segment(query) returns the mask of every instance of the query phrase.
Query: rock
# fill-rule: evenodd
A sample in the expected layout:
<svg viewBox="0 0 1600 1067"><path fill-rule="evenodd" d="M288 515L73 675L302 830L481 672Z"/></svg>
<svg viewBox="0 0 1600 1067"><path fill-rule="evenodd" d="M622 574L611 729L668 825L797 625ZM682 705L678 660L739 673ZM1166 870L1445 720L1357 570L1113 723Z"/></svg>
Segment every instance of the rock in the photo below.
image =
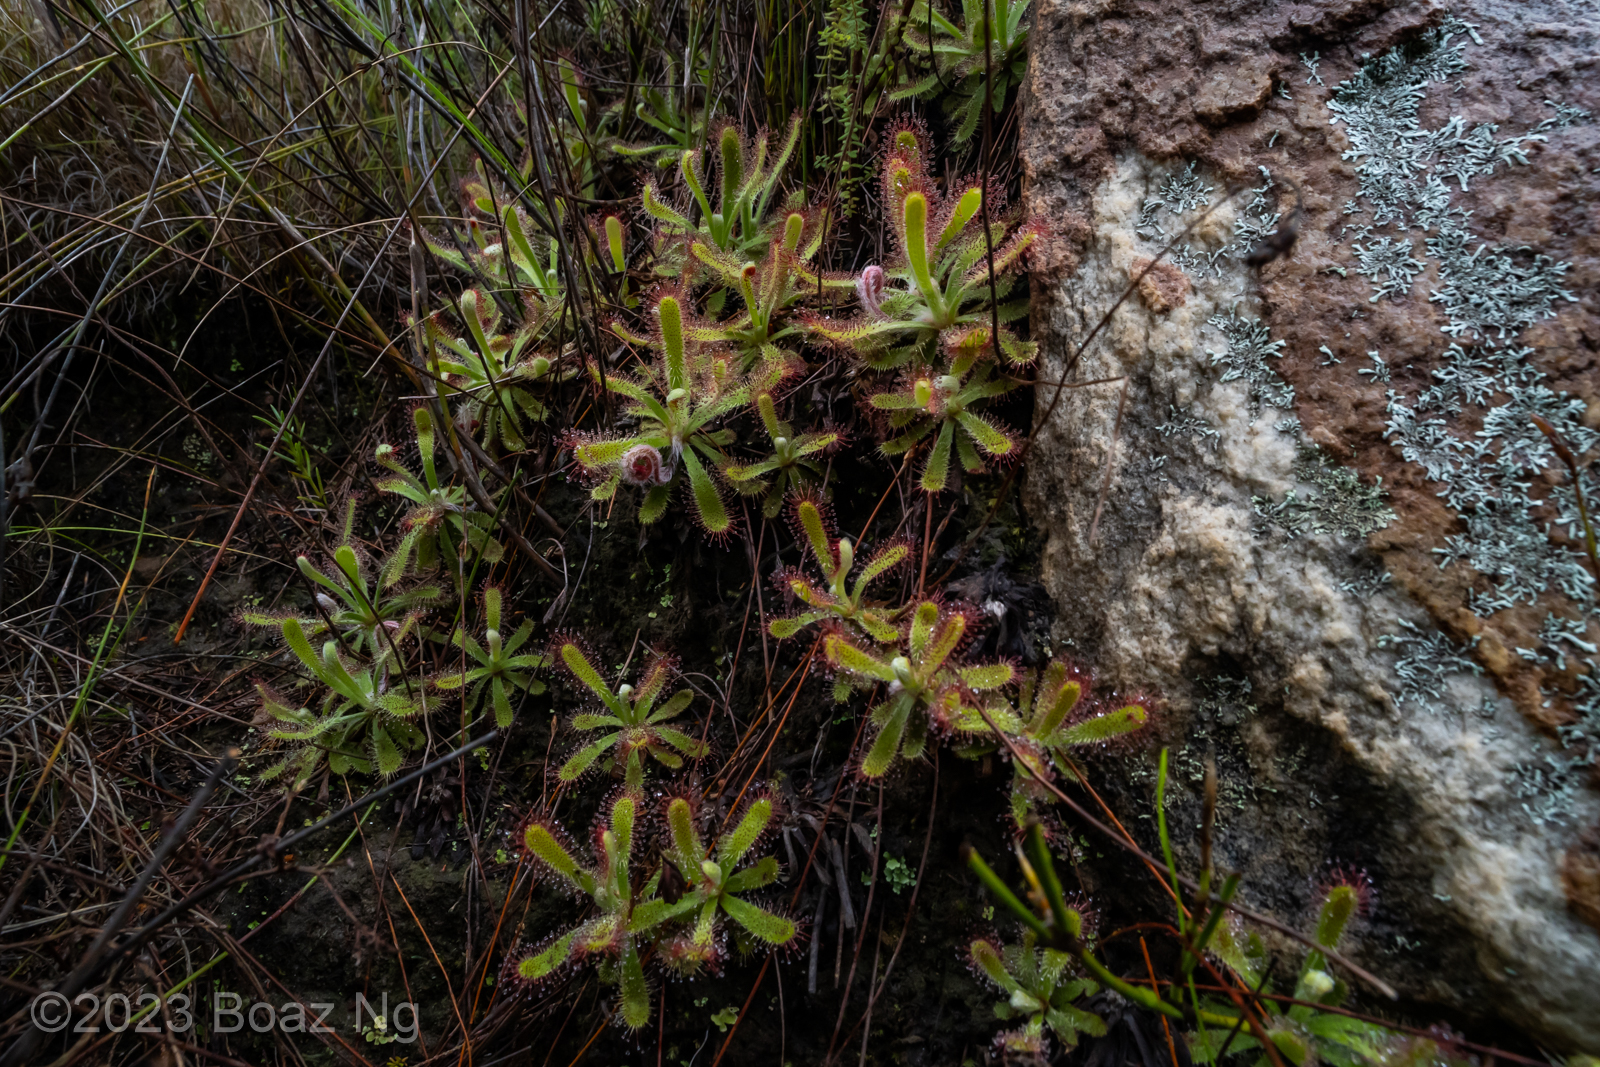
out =
<svg viewBox="0 0 1600 1067"><path fill-rule="evenodd" d="M1024 501L1048 538L1042 578L1057 607L1056 638L1118 687L1161 694L1178 782L1195 783L1207 749L1217 752L1224 796L1219 855L1245 873L1247 901L1301 923L1311 884L1334 863L1367 868L1379 900L1352 950L1358 960L1397 985L1421 1017L1445 1009L1468 1021L1505 1020L1553 1049L1600 1051L1600 866L1590 830L1600 819L1593 767L1600 736L1600 622L1567 469L1530 417L1542 413L1581 457L1600 456L1593 406L1600 395L1600 165L1599 30L1583 5L1563 2L1351 3L1329 0L1087 4L1037 0L1021 140L1027 201L1042 217L1087 219L1087 231L1035 293L1033 336L1042 343L1041 381L1127 379L1128 400L1118 429L1119 382L1040 392ZM1140 286L1080 357L1076 348L1148 261L1164 251L1185 291ZM1292 216L1299 237L1289 255L1253 268L1244 259ZM1120 784L1129 810L1149 811L1148 768L1135 760ZM1585 475L1588 500L1600 500L1600 476ZM1177 798L1175 811L1198 811L1193 792Z"/></svg>
<svg viewBox="0 0 1600 1067"><path fill-rule="evenodd" d="M1195 95L1193 107L1195 115L1207 124L1220 125L1230 121L1255 118L1271 93L1274 79L1273 72L1277 64L1271 56L1253 55L1236 64L1226 63L1213 67Z"/></svg>
<svg viewBox="0 0 1600 1067"><path fill-rule="evenodd" d="M1137 280L1139 295L1147 307L1156 314L1163 314L1183 304L1190 287L1188 277L1179 269L1166 262L1155 262L1147 256L1134 260L1131 277Z"/></svg>

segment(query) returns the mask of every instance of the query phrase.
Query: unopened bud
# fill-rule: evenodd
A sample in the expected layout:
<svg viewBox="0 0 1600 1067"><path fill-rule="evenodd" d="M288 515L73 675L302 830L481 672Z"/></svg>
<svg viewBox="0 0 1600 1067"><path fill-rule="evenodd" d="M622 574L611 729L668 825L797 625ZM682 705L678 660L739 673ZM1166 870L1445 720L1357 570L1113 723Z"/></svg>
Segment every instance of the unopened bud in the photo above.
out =
<svg viewBox="0 0 1600 1067"><path fill-rule="evenodd" d="M1314 969L1307 972L1303 981L1304 989L1312 999L1320 999L1335 989L1335 980L1325 971L1318 969Z"/></svg>

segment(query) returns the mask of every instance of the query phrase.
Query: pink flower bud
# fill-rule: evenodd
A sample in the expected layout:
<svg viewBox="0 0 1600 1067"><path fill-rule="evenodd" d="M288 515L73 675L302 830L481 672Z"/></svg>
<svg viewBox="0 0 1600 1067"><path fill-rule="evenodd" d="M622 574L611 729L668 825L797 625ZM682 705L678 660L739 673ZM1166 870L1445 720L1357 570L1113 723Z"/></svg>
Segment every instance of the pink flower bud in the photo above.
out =
<svg viewBox="0 0 1600 1067"><path fill-rule="evenodd" d="M861 305L871 314L880 318L883 314L881 308L885 287L885 273L881 267L874 264L864 268L855 285Z"/></svg>
<svg viewBox="0 0 1600 1067"><path fill-rule="evenodd" d="M662 458L658 450L647 444L640 443L630 448L624 453L621 463L621 478L628 484L641 487L662 484L668 479L663 477Z"/></svg>

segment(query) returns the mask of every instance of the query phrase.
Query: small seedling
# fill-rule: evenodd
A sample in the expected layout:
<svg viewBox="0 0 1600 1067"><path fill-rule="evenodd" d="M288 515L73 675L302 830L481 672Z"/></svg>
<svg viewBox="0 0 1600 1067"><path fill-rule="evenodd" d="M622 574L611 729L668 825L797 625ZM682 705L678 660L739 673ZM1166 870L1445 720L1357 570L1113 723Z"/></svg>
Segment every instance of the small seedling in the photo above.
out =
<svg viewBox="0 0 1600 1067"><path fill-rule="evenodd" d="M769 519L778 516L787 495L800 493L822 482L824 474L817 457L839 444L844 437L839 431L829 429L797 434L792 425L778 418L771 390L758 394L756 407L773 450L767 458L750 464L730 464L722 472L741 494L753 495L764 494L762 512Z"/></svg>
<svg viewBox="0 0 1600 1067"><path fill-rule="evenodd" d="M705 753L706 745L665 724L683 712L692 700L693 690L681 689L657 709L656 704L672 674L671 662L657 657L637 689L625 683L612 691L574 639L556 644L556 654L568 671L601 701L608 714L582 713L572 719L573 728L582 731L607 731L603 736L576 751L558 771L561 781L575 781L600 757L614 748L625 758L625 787L636 794L643 791L643 753L672 770L682 768L684 755L697 758Z"/></svg>
<svg viewBox="0 0 1600 1067"><path fill-rule="evenodd" d="M549 827L535 820L524 830L524 846L532 859L551 870L563 882L592 900L596 914L537 952L527 953L513 963L512 976L524 982L535 983L547 980L569 964L591 957L602 957L601 978L619 988L619 1016L630 1029L639 1029L650 1017L650 997L639 954L640 937L670 916L670 906L655 897L659 874L638 891L634 887L631 868L635 842L635 825L639 800L626 793L613 801L607 823L595 829L595 865L584 868Z"/></svg>
<svg viewBox="0 0 1600 1067"><path fill-rule="evenodd" d="M969 963L1009 998L993 1007L1000 1021L1023 1020L1021 1028L1001 1034L997 1043L1012 1056L1027 1052L1043 1057L1050 1052L1044 1035L1047 1028L1067 1049L1075 1047L1081 1034L1098 1037L1106 1034L1105 1020L1073 1003L1100 991L1096 981L1071 974L1073 959L1068 953L1050 947L1038 948L1036 935L1030 930L1023 930L1021 944L1003 944L984 938L973 939L968 946Z"/></svg>
<svg viewBox="0 0 1600 1067"><path fill-rule="evenodd" d="M533 634L533 622L526 619L508 639L503 638L501 630L502 594L500 589L492 586L484 590L483 602L485 633L482 645L462 628L458 627L451 638L453 644L464 651L477 665L460 672L435 677L433 684L440 689L453 690L467 687L466 701L469 706L475 706L486 693L494 709L497 727L503 730L511 724L513 716L509 697L514 690L536 695L545 692L544 683L532 677L531 672L551 665L549 657L538 653L518 653Z"/></svg>
<svg viewBox="0 0 1600 1067"><path fill-rule="evenodd" d="M380 668L352 666L340 653L338 641L325 641L319 655L314 652L299 619L290 616L279 623L285 643L316 680L328 688L320 713L292 707L263 685L257 687L263 702L262 721L279 723L266 729L270 739L298 743L300 747L261 775L267 780L292 770L296 789L304 785L325 759L334 774L377 772L387 778L399 769L405 752L420 747L426 738L412 721L427 710L423 687L409 682L403 687L387 688Z"/></svg>
<svg viewBox="0 0 1600 1067"><path fill-rule="evenodd" d="M735 828L718 839L714 849L708 849L698 828L694 805L686 797L673 797L666 809L671 844L663 851L687 887L674 907L674 915L694 916L692 929L661 944L662 962L680 973L692 973L704 966L717 969L726 952L726 934L720 929L724 915L755 940L770 946L786 945L797 936L796 923L744 899L745 894L773 883L779 870L776 858L768 855L753 863L744 862L773 818L773 801L765 796L749 804Z"/></svg>
<svg viewBox="0 0 1600 1067"><path fill-rule="evenodd" d="M423 474L420 478L397 460L395 449L386 443L377 447L376 461L396 475L376 482L378 490L400 496L414 505L405 515L406 533L382 570L383 587L394 586L412 565L418 572L433 569L449 560L457 564L453 572L458 575L467 556L475 552L486 564L500 561L505 549L488 531L493 527L493 516L469 508L466 487L441 483L435 459L435 437L433 419L427 408L419 407L412 413Z"/></svg>
<svg viewBox="0 0 1600 1067"><path fill-rule="evenodd" d="M796 567L780 571L776 578L779 585L813 609L788 618L775 619L769 623L769 633L781 639L791 637L806 627L823 620L835 619L882 644L898 642L900 630L886 609L865 599L866 588L910 557L910 547L902 542L890 542L867 559L852 585L848 580L855 563L855 547L848 538L831 539L828 534L820 508L815 501L801 498L793 507L794 518L827 584L818 586Z"/></svg>
<svg viewBox="0 0 1600 1067"><path fill-rule="evenodd" d="M1081 704L1085 682L1063 662L1056 659L1041 673L1031 670L1024 675L1015 705L998 693L984 707L988 720L973 712L956 726L977 741L961 750L961 754L974 757L997 751L1001 747L989 724L1005 734L1011 743L1006 749L1012 757L1013 775L1011 814L1019 832L1033 819L1036 804L1054 800L1044 783L1053 780L1058 772L1075 781L1065 757L1070 749L1101 744L1141 729L1149 716L1143 707L1133 704L1068 721Z"/></svg>
<svg viewBox="0 0 1600 1067"><path fill-rule="evenodd" d="M822 647L831 666L886 685L887 697L871 710L871 719L879 731L861 765L861 773L870 779L883 776L899 756L916 760L925 749L930 729L946 730L971 712L965 705L978 693L997 689L1012 682L1015 670L1007 663L961 666L950 661L965 639L972 620L968 609L943 609L932 600L919 604L906 624L899 647L885 652L858 643L841 630L826 635Z"/></svg>

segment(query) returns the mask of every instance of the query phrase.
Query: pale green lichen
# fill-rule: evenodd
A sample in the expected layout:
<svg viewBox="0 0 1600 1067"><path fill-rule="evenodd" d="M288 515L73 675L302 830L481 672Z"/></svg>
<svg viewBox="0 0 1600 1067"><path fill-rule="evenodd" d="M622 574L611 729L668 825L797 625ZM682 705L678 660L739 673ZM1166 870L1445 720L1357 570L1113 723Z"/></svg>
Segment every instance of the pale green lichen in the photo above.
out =
<svg viewBox="0 0 1600 1067"><path fill-rule="evenodd" d="M1413 256L1413 242L1409 240L1400 241L1387 236L1372 240L1353 243L1352 247L1356 254L1356 272L1368 278L1373 283L1373 292L1369 302L1376 302L1387 295L1390 299L1409 297L1414 278L1425 269L1425 264Z"/></svg>
<svg viewBox="0 0 1600 1067"><path fill-rule="evenodd" d="M1209 445L1211 450L1215 453L1221 434L1204 419L1189 413L1187 409L1181 410L1169 404L1169 416L1167 422L1155 428L1158 434L1169 439L1180 436L1199 439Z"/></svg>
<svg viewBox="0 0 1600 1067"><path fill-rule="evenodd" d="M1206 350L1212 366L1222 365L1225 369L1219 380L1223 382L1242 380L1248 383L1252 410L1258 410L1264 404L1288 411L1292 409L1295 390L1266 362L1270 358L1281 358L1284 342L1271 340L1268 329L1260 320L1243 318L1235 308L1226 313L1213 315L1206 323L1222 332L1227 347L1220 351Z"/></svg>
<svg viewBox="0 0 1600 1067"><path fill-rule="evenodd" d="M1302 443L1294 468L1296 479L1311 486L1309 490L1292 489L1282 501L1275 503L1264 497L1252 497L1252 504L1257 515L1287 532L1291 537L1333 535L1359 539L1387 526L1395 517L1384 501L1381 483L1371 486L1364 485L1354 470L1337 465L1319 446Z"/></svg>
<svg viewBox="0 0 1600 1067"><path fill-rule="evenodd" d="M1379 647L1395 649L1399 653L1394 669L1401 682L1397 703L1412 702L1428 708L1443 695L1445 685L1450 677L1462 674L1480 675L1483 669L1464 653L1461 647L1441 632L1426 633L1410 622L1400 620L1401 632L1382 636L1378 640Z"/></svg>
<svg viewBox="0 0 1600 1067"><path fill-rule="evenodd" d="M1557 593L1585 617L1595 610L1594 583L1579 546L1576 499L1549 440L1531 421L1540 415L1580 454L1600 444L1600 435L1582 424L1586 403L1550 388L1546 375L1530 362L1534 350L1509 342L1575 296L1563 287L1569 266L1535 249L1487 242L1471 233L1472 212L1452 202L1476 180L1529 162L1528 146L1592 117L1585 110L1547 99L1553 113L1527 132L1502 138L1498 125L1455 118L1429 130L1418 119L1429 86L1467 72L1466 43L1483 44L1473 26L1449 16L1439 28L1371 60L1331 92L1331 122L1344 125L1361 190L1344 213L1370 216L1368 224L1346 226L1356 270L1373 284L1372 300L1407 298L1414 282L1433 263L1440 283L1428 298L1442 309L1447 343L1432 385L1415 393L1388 390L1386 437L1405 459L1420 466L1463 525L1435 550L1441 565L1466 564L1486 579L1470 596L1469 607L1483 617ZM1572 657L1585 668L1572 702L1579 720L1561 731L1566 745L1593 744L1600 722L1600 676L1584 619L1549 614L1536 648L1518 650L1525 658L1564 670ZM1577 786L1572 761L1552 756L1517 767L1512 787L1535 822L1561 821ZM1409 633L1384 640L1401 649L1402 700L1438 696L1441 667L1428 667L1431 657L1447 653L1439 634L1428 641ZM1545 475L1554 468L1560 483L1547 491ZM1558 513L1553 523L1539 509L1552 505ZM1566 544L1551 538L1556 528L1565 528ZM1424 234L1418 258L1413 230Z"/></svg>
<svg viewBox="0 0 1600 1067"><path fill-rule="evenodd" d="M1186 217L1209 207L1213 189L1195 173L1196 165L1192 160L1182 170L1170 173L1159 185L1156 194L1142 203L1134 230L1140 237L1163 246L1171 263L1195 278L1219 277L1225 263L1245 256L1277 228L1282 214L1276 210L1276 197L1268 195L1277 185L1265 166L1259 168L1264 184L1249 190L1254 195L1234 220L1234 234L1219 247L1207 251L1179 238L1197 218Z"/></svg>

